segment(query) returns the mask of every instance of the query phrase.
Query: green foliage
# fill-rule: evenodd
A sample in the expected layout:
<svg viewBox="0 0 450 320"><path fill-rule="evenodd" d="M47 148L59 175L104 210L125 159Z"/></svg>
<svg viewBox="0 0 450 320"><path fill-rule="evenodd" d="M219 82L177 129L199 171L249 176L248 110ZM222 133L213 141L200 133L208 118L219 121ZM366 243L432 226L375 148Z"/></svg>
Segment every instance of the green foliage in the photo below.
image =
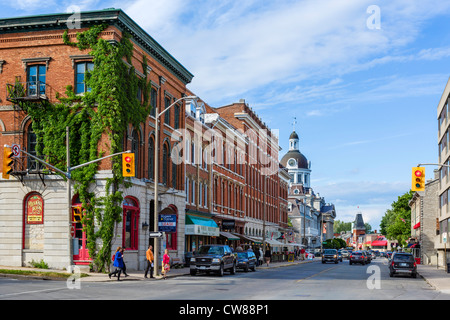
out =
<svg viewBox="0 0 450 320"><path fill-rule="evenodd" d="M80 97L75 94L71 85L66 87L65 97L57 93L58 103L45 102L41 106L31 103L23 103L22 108L31 116L37 139L36 151L39 156L45 155L45 160L61 170L66 171L66 127L70 127L70 145L71 167L97 159L103 156L99 143L103 134L109 137L107 148L110 154L122 151L122 142L129 123L138 128L150 112L149 91L147 76L143 79L138 78L133 67L130 67L133 48L129 35L124 34L120 43L114 44L99 38L99 34L108 26L99 25L77 34L77 43L71 42L66 30L63 36L64 44L84 50L89 50L89 54L93 57L94 69L85 75L85 82L91 90ZM72 172L72 178L75 183L75 190L83 204L84 215L82 221L86 233L89 253L97 270L101 272L106 270L110 265L111 247L115 224L121 221L123 196L120 187L129 187L129 183L122 178L120 160L116 156L112 161L112 178L107 179L105 197L99 197L91 190L95 183L94 177L98 170L98 162ZM137 100L138 89L142 92L143 100ZM146 75L147 62L145 58L142 65ZM96 246L100 239L101 247ZM128 63L123 62L124 57Z"/></svg>
<svg viewBox="0 0 450 320"><path fill-rule="evenodd" d="M35 268L44 269L48 269L49 267L47 263L42 259L38 262L33 259L32 260L29 264Z"/></svg>
<svg viewBox="0 0 450 320"><path fill-rule="evenodd" d="M411 211L408 202L412 199L414 192L410 191L398 197L398 200L393 202L390 209L387 210L380 223L381 233L385 235L389 239L396 239L400 244L405 245L407 240L411 235L410 231L411 225Z"/></svg>
<svg viewBox="0 0 450 320"><path fill-rule="evenodd" d="M334 239L329 239L324 242L323 247L325 249L339 249L344 248L347 246L345 241L343 239L337 238L332 238Z"/></svg>

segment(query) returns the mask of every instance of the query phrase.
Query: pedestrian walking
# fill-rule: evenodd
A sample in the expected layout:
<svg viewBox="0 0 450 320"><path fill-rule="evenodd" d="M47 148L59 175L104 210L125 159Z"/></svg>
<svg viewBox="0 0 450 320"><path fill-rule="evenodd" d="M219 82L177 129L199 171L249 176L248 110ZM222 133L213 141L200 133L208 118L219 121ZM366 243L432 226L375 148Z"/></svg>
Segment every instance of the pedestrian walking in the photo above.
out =
<svg viewBox="0 0 450 320"><path fill-rule="evenodd" d="M169 270L170 272L170 257L168 253L168 249L165 249L163 257L163 268L162 266L163 275L164 279L166 279L166 275Z"/></svg>
<svg viewBox="0 0 450 320"><path fill-rule="evenodd" d="M120 247L118 247L115 254L113 266L115 267L115 271L110 273L109 272L109 276L110 280L112 275L116 276L117 274L117 280L120 281L120 277L122 270L124 266L123 261L123 249Z"/></svg>
<svg viewBox="0 0 450 320"><path fill-rule="evenodd" d="M256 261L256 266L259 266L260 253L259 248L256 247L254 253L255 253Z"/></svg>
<svg viewBox="0 0 450 320"><path fill-rule="evenodd" d="M154 256L152 251L152 247L151 244L148 248L148 249L146 252L147 266L145 272L145 278L147 278L147 275L150 270L150 278L153 278L154 264Z"/></svg>
<svg viewBox="0 0 450 320"><path fill-rule="evenodd" d="M272 254L271 253L270 247L267 247L266 251L264 255L267 266L268 268L269 266Z"/></svg>

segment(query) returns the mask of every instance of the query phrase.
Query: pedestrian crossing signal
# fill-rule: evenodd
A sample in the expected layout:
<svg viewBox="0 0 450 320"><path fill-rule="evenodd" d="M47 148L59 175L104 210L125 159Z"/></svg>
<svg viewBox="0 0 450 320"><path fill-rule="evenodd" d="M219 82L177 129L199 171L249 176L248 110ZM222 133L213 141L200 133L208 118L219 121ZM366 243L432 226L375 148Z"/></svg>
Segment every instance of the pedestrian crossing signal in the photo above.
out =
<svg viewBox="0 0 450 320"><path fill-rule="evenodd" d="M425 168L423 167L413 167L412 170L412 191L424 191L425 189Z"/></svg>
<svg viewBox="0 0 450 320"><path fill-rule="evenodd" d="M124 153L126 154L122 154L122 169L123 177L134 177L135 175L135 154L133 153Z"/></svg>
<svg viewBox="0 0 450 320"><path fill-rule="evenodd" d="M14 162L12 149L8 147L4 147L3 161L2 174L2 178L5 179L9 179L10 175L14 170Z"/></svg>

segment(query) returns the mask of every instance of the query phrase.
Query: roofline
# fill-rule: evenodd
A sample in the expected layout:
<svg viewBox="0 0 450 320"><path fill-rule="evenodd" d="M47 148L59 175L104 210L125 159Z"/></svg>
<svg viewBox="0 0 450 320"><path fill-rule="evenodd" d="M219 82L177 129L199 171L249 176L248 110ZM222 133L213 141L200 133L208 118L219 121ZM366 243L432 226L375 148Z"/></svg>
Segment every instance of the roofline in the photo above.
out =
<svg viewBox="0 0 450 320"><path fill-rule="evenodd" d="M98 24L106 23L116 27L121 31L125 31L129 33L136 44L140 45L148 54L163 65L186 85L192 81L193 75L154 39L121 9L110 8L102 10L80 12L80 18L81 28L86 28ZM30 32L36 30L64 30L68 29L66 22L70 19L73 13L58 13L54 14L47 14L0 19L0 33L9 33Z"/></svg>

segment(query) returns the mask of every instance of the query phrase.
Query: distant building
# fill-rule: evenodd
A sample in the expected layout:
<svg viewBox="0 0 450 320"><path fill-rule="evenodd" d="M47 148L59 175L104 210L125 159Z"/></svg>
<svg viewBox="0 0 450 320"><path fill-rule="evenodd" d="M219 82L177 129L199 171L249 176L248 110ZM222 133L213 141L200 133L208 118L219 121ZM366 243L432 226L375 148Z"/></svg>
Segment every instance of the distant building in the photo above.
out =
<svg viewBox="0 0 450 320"><path fill-rule="evenodd" d="M333 204L327 204L324 199L319 194L315 194L311 186L311 162L299 151L299 137L294 129L289 138L289 150L282 158L280 163L290 175L290 179L288 205L288 212L294 229L296 241L308 248L315 248L321 246L321 242L334 237L333 232L334 220L336 216L336 211Z"/></svg>

